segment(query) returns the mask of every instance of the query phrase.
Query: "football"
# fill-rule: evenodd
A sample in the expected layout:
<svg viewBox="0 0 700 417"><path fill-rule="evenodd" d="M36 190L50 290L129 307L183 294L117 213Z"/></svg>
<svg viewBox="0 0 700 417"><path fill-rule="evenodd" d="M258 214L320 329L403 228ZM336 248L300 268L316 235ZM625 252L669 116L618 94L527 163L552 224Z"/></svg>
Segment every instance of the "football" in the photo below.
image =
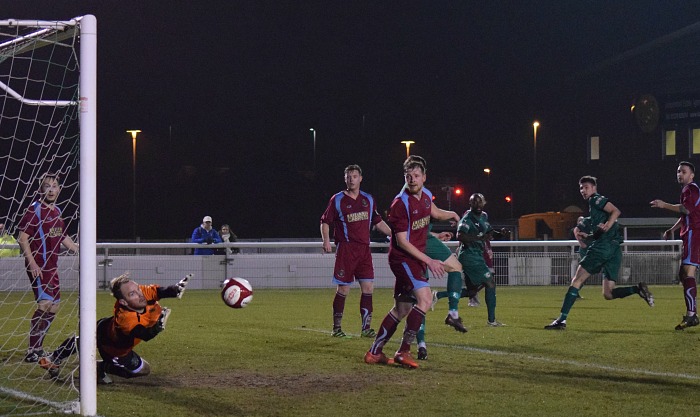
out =
<svg viewBox="0 0 700 417"><path fill-rule="evenodd" d="M223 283L223 287L221 293L222 298L225 304L232 308L243 308L247 306L253 298L253 289L249 282L245 279L237 277L226 279Z"/></svg>

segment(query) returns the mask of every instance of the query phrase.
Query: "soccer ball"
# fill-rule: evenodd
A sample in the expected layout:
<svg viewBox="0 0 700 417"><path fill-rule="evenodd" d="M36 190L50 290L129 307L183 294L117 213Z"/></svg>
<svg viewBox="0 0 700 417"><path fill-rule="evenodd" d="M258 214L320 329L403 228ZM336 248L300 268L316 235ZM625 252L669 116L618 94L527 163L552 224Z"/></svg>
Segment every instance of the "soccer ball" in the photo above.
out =
<svg viewBox="0 0 700 417"><path fill-rule="evenodd" d="M221 293L222 298L225 304L232 308L243 308L247 306L253 298L253 290L251 285L246 279L235 277L227 279L223 282L223 287Z"/></svg>

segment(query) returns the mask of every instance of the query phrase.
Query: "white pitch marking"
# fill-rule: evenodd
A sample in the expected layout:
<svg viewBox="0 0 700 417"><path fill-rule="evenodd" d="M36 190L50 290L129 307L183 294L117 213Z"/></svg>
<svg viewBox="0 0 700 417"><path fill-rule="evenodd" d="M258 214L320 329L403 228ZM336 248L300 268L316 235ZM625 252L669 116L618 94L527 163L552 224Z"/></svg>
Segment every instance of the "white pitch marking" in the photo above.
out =
<svg viewBox="0 0 700 417"><path fill-rule="evenodd" d="M471 347L463 345L454 345L438 343L430 343L429 346L474 352L492 355L505 356L542 362L567 365L584 368L595 368L601 370L658 377L666 377L693 380L700 380L700 375L686 374L682 373L660 372L634 368L623 368L571 360L567 360L555 359L538 356L500 351L480 348ZM326 330L305 328L296 328L295 330L307 331L321 333L330 333ZM358 335L347 333L354 337L360 337L359 333Z"/></svg>

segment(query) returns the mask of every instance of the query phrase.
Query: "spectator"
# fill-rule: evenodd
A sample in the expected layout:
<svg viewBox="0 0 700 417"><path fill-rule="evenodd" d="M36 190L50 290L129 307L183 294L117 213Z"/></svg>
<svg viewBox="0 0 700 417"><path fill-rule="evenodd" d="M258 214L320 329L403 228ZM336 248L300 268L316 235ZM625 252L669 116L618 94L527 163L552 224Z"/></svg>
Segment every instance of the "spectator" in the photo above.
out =
<svg viewBox="0 0 700 417"><path fill-rule="evenodd" d="M220 235L223 243L231 243L237 241L237 236L230 230L230 226L227 224L222 224L221 229ZM238 254L241 250L238 248L227 248L223 249L217 249L216 254Z"/></svg>
<svg viewBox="0 0 700 417"><path fill-rule="evenodd" d="M212 226L212 218L209 216L205 216L200 226L194 229L191 239L193 243L197 243L205 245L209 245L217 243L222 243L222 239L216 230ZM214 254L214 249L208 248L196 248L194 251L194 255L210 255Z"/></svg>
<svg viewBox="0 0 700 417"><path fill-rule="evenodd" d="M17 242L13 236L7 232L5 228L5 224L0 223L0 245L17 245ZM0 257L14 257L19 256L20 252L18 248L14 249L10 248L0 248Z"/></svg>

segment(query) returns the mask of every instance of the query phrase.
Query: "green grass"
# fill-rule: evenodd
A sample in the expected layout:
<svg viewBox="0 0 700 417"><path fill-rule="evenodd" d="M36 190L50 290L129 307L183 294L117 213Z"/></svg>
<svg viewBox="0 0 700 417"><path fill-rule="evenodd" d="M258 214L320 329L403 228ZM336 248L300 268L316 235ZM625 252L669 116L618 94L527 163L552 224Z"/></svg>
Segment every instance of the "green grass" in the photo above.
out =
<svg viewBox="0 0 700 417"><path fill-rule="evenodd" d="M249 307L239 310L228 309L215 291L188 291L182 300L164 299L161 303L173 309L167 330L151 341L137 346L137 352L151 363L152 375L127 381L114 376L115 384L98 388L98 414L108 416L324 416L343 417L407 415L469 416L689 416L700 406L697 392L700 387L700 327L681 332L673 331L684 311L681 287L652 287L657 307L649 308L637 295L620 300L604 301L599 287L583 288L584 299L575 303L565 331L545 331L542 327L558 315L565 287L498 287L498 319L508 325L502 328L487 328L485 302L478 308L469 308L464 299L460 309L469 333L461 334L443 324L448 302L441 300L434 311L428 313L429 358L416 370L365 364L361 361L372 340L357 338L339 340L330 337L332 288L318 290L259 290ZM344 331L359 335L359 288L353 288L346 304ZM390 290L375 291L373 328L377 328L392 303ZM99 294L99 315L109 315L111 301L107 294ZM401 336L398 331L385 350L393 353Z"/></svg>

